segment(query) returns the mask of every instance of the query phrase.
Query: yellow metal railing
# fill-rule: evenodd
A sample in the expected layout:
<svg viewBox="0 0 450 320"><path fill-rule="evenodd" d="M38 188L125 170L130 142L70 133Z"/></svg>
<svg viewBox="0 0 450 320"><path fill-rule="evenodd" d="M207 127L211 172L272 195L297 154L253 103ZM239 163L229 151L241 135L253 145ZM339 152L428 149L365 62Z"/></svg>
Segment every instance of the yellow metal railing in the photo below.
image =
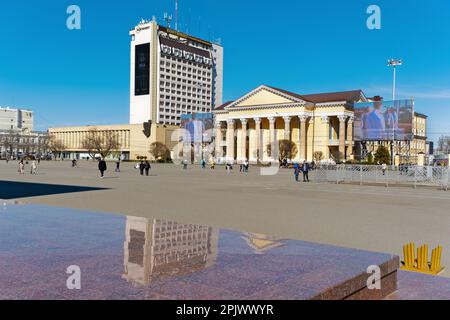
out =
<svg viewBox="0 0 450 320"><path fill-rule="evenodd" d="M426 274L437 275L445 269L441 265L442 246L439 246L432 250L431 258L431 262L428 261L428 245L424 245L418 248L417 249L417 259L415 256L415 243L410 243L403 246L404 261L402 263L401 269L404 270L422 273Z"/></svg>

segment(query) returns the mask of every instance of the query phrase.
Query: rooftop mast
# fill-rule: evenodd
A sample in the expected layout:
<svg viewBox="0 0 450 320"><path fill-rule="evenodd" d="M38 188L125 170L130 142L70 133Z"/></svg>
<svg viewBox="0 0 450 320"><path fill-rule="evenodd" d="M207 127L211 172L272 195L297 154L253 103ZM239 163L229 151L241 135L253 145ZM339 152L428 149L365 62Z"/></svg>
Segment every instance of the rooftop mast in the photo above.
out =
<svg viewBox="0 0 450 320"><path fill-rule="evenodd" d="M178 31L178 0L175 0L175 30Z"/></svg>

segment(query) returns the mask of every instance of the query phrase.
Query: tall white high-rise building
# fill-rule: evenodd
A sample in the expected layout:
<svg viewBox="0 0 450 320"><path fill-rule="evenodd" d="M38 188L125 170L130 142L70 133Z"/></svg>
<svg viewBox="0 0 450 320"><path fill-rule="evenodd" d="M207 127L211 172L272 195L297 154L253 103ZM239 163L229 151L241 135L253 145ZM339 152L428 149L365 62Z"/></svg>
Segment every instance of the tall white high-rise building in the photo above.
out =
<svg viewBox="0 0 450 320"><path fill-rule="evenodd" d="M130 71L130 124L138 124L148 122L175 125L179 125L181 115L196 112L211 112L215 107L222 105L223 65L223 47L219 45L185 34L157 24L155 19L151 22L143 21L130 31L131 40Z"/></svg>
<svg viewBox="0 0 450 320"><path fill-rule="evenodd" d="M33 131L33 112L29 110L11 108L7 107L0 107L0 130L21 130L28 129L29 131Z"/></svg>

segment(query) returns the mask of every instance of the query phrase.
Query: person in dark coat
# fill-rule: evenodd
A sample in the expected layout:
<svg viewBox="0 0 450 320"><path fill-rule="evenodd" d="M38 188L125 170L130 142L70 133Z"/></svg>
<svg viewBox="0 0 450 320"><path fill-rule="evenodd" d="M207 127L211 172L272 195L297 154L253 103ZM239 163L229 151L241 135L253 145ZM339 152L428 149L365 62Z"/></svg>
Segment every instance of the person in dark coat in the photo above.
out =
<svg viewBox="0 0 450 320"><path fill-rule="evenodd" d="M107 168L106 162L102 159L101 159L98 164L98 168L101 174L101 178L105 177L104 176L104 172L108 169Z"/></svg>
<svg viewBox="0 0 450 320"><path fill-rule="evenodd" d="M149 161L145 161L144 167L146 176L149 176L149 170L151 169L151 165L150 165Z"/></svg>
<svg viewBox="0 0 450 320"><path fill-rule="evenodd" d="M139 165L140 175L144 175L145 165L143 161L141 161Z"/></svg>
<svg viewBox="0 0 450 320"><path fill-rule="evenodd" d="M310 168L309 164L305 161L302 168L303 174L303 182L309 182L309 172Z"/></svg>

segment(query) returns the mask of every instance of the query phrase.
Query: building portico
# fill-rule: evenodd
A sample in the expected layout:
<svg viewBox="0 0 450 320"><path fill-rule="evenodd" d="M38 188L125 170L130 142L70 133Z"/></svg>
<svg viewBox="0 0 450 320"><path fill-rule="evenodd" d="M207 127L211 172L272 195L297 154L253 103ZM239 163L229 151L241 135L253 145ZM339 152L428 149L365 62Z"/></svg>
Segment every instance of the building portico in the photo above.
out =
<svg viewBox="0 0 450 320"><path fill-rule="evenodd" d="M279 140L289 140L296 144L297 152L291 161L312 161L315 152L320 151L325 159L341 160L350 159L353 152L353 114L350 103L361 100L366 101L361 91L315 95L308 95L302 96L282 90L266 86L261 86L234 102L227 103L215 110L216 126L216 158L228 161L243 161L247 159L252 163L274 161L269 152L269 145ZM337 99L340 101L326 101L330 99Z"/></svg>

